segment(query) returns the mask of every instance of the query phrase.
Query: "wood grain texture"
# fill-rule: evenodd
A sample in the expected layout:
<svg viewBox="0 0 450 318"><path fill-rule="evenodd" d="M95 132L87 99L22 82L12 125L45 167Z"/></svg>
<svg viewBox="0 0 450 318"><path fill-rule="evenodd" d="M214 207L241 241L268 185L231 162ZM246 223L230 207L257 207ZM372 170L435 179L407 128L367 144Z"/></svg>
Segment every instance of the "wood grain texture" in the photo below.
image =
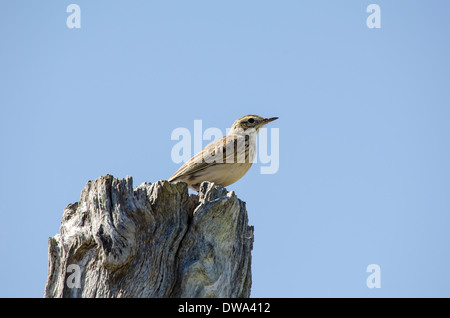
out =
<svg viewBox="0 0 450 318"><path fill-rule="evenodd" d="M245 202L238 199L234 192L208 182L203 182L200 187L199 195L189 195L186 182L172 183L165 181L159 181L153 184L145 183L133 189L132 178L119 179L106 175L86 184L79 201L65 207L59 234L49 238L48 256L49 260L48 275L44 297L249 297L251 286L251 252L253 244L253 227L249 226Z"/></svg>

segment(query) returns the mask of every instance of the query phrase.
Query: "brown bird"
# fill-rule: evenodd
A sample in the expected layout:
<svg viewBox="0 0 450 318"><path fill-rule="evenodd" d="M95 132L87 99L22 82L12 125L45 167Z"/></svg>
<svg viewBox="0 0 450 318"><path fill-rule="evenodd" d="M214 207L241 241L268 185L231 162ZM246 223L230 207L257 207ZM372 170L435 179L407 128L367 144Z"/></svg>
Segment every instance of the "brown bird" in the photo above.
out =
<svg viewBox="0 0 450 318"><path fill-rule="evenodd" d="M236 120L227 135L210 143L201 151L180 167L168 181L172 182L179 181L186 182L190 188L198 191L200 184L204 181L213 182L224 187L234 183L244 176L250 168L255 157L256 149L256 136L260 128L279 117L265 118L255 115L246 115Z"/></svg>

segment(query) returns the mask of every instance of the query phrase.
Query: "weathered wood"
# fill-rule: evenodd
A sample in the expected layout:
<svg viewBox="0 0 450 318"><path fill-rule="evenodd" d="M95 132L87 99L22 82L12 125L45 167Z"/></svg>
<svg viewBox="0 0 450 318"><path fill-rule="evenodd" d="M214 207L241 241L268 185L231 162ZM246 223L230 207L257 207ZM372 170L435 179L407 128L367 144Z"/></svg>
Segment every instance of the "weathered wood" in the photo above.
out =
<svg viewBox="0 0 450 318"><path fill-rule="evenodd" d="M49 239L49 265L44 297L249 297L251 285L251 253L253 242L253 227L248 225L245 203L238 199L233 191L228 193L225 188L206 182L201 185L199 195L189 195L187 186L184 182L174 183L159 181L153 184L144 183L133 190L132 178L118 179L108 175L86 183L79 202L67 206L64 210L59 234Z"/></svg>

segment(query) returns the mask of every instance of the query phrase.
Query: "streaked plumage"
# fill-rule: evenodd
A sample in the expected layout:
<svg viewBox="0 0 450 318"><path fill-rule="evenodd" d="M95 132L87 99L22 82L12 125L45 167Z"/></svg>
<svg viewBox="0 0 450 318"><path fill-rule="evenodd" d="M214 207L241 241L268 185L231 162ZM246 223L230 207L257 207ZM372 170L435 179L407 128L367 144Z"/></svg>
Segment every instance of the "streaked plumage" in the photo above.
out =
<svg viewBox="0 0 450 318"><path fill-rule="evenodd" d="M225 187L237 181L244 176L251 166L255 156L256 146L256 135L261 127L278 118L265 118L255 115L247 115L236 120L227 135L210 143L200 152L193 157L180 168L168 181L182 181L188 183L189 187L197 191L202 181L209 181Z"/></svg>

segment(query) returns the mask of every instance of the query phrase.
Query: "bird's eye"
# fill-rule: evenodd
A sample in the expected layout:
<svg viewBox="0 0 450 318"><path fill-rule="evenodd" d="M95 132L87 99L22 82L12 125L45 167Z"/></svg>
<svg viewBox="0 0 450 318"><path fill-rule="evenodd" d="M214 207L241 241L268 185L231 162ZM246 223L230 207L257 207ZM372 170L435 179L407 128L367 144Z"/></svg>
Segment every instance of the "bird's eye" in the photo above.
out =
<svg viewBox="0 0 450 318"><path fill-rule="evenodd" d="M249 118L251 119L248 119L248 123L252 124L252 122L253 124L255 120L253 118Z"/></svg>

